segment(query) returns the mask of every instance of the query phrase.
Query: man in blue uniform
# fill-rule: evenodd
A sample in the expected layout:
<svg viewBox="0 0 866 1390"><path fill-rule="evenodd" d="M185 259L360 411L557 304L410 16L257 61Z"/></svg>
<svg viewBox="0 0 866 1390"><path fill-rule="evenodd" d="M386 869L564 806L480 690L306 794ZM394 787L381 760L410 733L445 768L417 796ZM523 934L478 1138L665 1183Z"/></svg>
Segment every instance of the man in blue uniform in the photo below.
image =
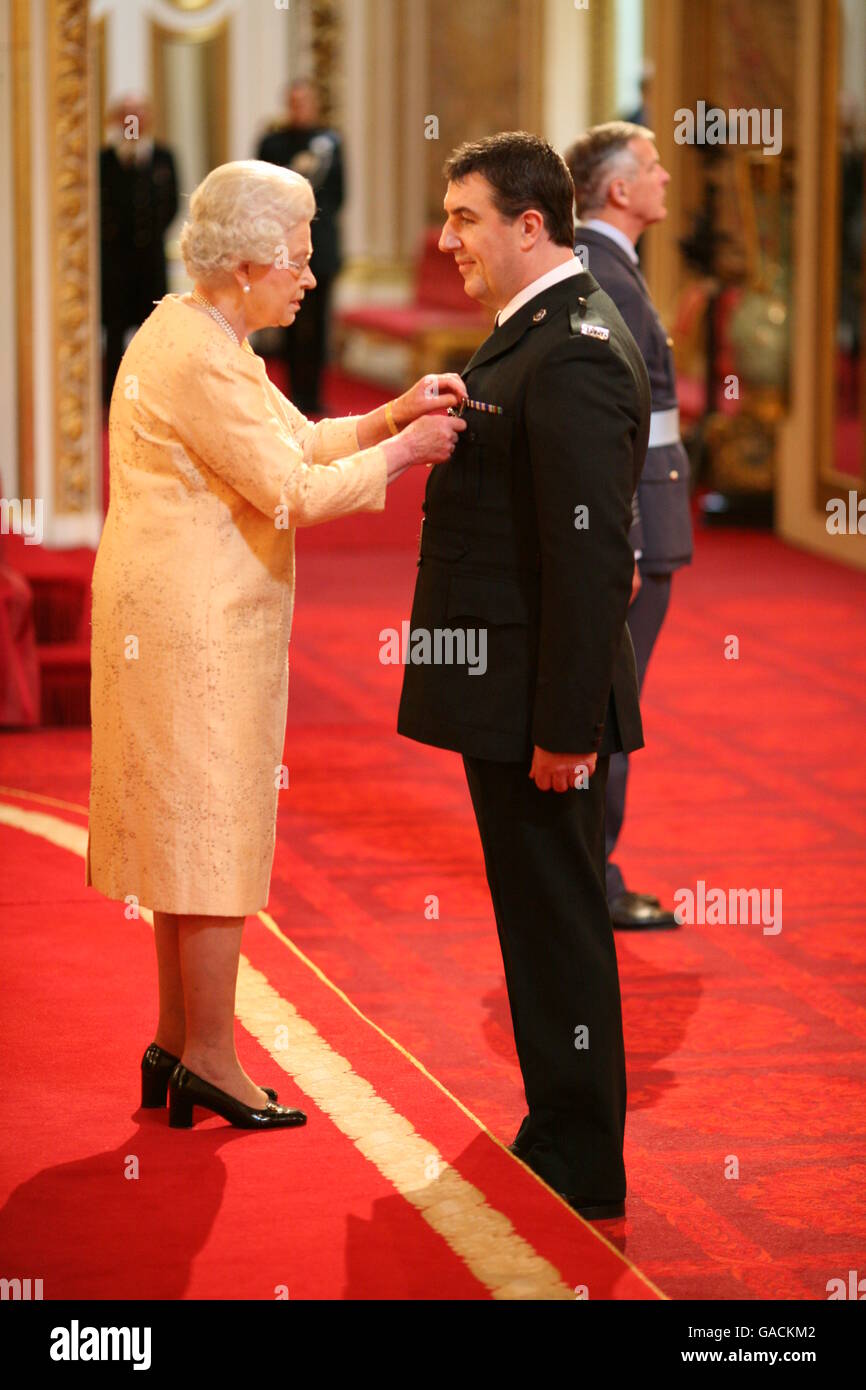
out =
<svg viewBox="0 0 866 1390"><path fill-rule="evenodd" d="M628 616L640 686L668 609L673 571L692 560L688 458L679 436L673 342L661 323L640 270L634 246L646 228L666 217L665 189L670 177L662 167L651 130L625 122L612 122L589 129L570 148L565 157L575 184L577 213L576 255L618 307L644 358L650 380L652 404L648 450L635 501L634 518L630 538L635 554L635 594ZM606 796L606 887L614 925L622 930L676 926L675 918L652 894L628 891L620 867L612 858L623 823L628 769L628 753L619 751L611 756Z"/></svg>

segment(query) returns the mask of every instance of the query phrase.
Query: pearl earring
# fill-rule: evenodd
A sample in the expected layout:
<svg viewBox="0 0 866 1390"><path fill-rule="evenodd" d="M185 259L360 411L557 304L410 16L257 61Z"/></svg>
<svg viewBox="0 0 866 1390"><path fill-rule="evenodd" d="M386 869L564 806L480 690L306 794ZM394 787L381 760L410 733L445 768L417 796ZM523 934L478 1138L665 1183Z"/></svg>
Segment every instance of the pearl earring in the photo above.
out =
<svg viewBox="0 0 866 1390"><path fill-rule="evenodd" d="M250 291L250 285L246 283L243 287L243 292L245 293L249 293Z"/></svg>

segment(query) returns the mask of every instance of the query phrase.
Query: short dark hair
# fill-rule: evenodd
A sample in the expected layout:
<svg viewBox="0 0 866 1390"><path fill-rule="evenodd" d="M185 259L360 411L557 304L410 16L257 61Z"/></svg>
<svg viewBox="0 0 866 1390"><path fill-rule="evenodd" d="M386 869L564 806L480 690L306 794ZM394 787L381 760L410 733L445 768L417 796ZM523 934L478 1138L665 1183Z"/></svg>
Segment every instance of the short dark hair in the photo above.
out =
<svg viewBox="0 0 866 1390"><path fill-rule="evenodd" d="M481 174L491 186L493 204L503 217L512 221L529 209L536 209L542 214L546 231L554 244L574 248L574 186L567 166L562 158L546 140L523 131L497 133L476 141L466 142L454 150L444 165L443 172L448 181L458 182L474 172Z"/></svg>
<svg viewBox="0 0 866 1390"><path fill-rule="evenodd" d="M629 147L632 140L639 138L654 140L654 133L646 127L623 121L612 121L588 129L566 151L565 159L574 183L578 216L582 219L587 213L599 210L605 206L610 181L617 175L625 173L633 176L638 170L637 161Z"/></svg>

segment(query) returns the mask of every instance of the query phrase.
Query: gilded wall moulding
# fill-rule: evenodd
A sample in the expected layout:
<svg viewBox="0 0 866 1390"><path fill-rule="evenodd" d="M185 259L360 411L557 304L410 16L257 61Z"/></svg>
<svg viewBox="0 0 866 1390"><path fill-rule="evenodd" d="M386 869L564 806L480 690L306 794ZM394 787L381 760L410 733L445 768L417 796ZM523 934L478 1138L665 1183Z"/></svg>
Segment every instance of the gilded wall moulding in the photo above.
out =
<svg viewBox="0 0 866 1390"><path fill-rule="evenodd" d="M54 397L54 502L57 513L85 512L91 502L92 480L95 474L93 416L94 387L95 275L93 208L94 203L93 172L89 147L88 0L50 0L48 38L49 50L48 121L50 155L52 278Z"/></svg>

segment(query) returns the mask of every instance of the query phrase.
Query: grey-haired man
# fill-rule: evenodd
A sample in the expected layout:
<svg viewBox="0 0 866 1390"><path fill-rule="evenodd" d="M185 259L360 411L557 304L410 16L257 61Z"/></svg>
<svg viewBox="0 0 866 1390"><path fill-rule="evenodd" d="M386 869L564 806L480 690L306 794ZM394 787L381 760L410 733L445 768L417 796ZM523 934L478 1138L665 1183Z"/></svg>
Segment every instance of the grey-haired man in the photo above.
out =
<svg viewBox="0 0 866 1390"><path fill-rule="evenodd" d="M635 553L635 592L627 620L634 647L640 688L668 609L673 572L692 558L688 457L680 440L673 345L659 317L638 264L635 244L646 228L666 217L665 190L671 175L662 167L651 130L625 122L613 122L588 129L570 148L565 157L575 184L579 224L576 234L576 253L618 308L639 347L647 367L653 397L648 449L636 499L635 518L630 537ZM628 891L619 865L612 859L624 818L629 756L623 751L611 756L606 796L605 820L607 892L615 928L640 929L676 926L675 917L651 894Z"/></svg>

